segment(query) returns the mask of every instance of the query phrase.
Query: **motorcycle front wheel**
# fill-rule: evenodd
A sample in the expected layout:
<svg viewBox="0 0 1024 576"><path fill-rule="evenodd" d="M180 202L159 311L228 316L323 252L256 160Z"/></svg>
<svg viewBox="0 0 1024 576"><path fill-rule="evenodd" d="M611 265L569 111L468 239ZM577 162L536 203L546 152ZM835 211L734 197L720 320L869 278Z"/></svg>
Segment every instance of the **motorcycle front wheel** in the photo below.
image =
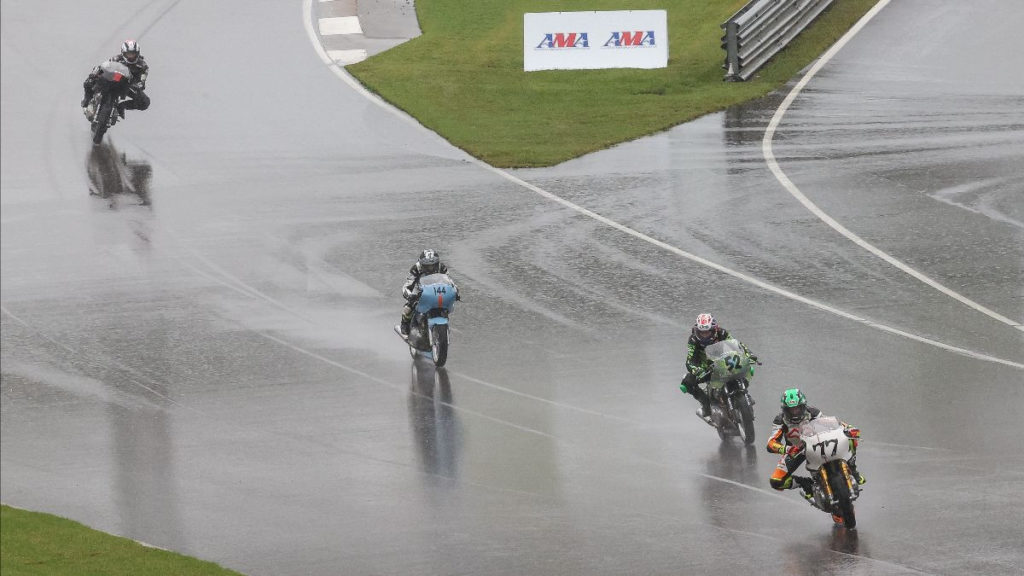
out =
<svg viewBox="0 0 1024 576"><path fill-rule="evenodd" d="M843 524L846 529L854 529L856 526L856 519L853 502L848 498L842 498L838 504L839 511L843 519Z"/></svg>
<svg viewBox="0 0 1024 576"><path fill-rule="evenodd" d="M430 330L431 350L434 363L436 367L443 367L447 359L448 345L448 326L445 324L436 324Z"/></svg>
<svg viewBox="0 0 1024 576"><path fill-rule="evenodd" d="M749 402L749 398L745 395L738 398L736 405L736 411L740 415L737 423L739 434L745 445L749 445L753 444L755 437L754 420L753 409Z"/></svg>
<svg viewBox="0 0 1024 576"><path fill-rule="evenodd" d="M844 527L848 529L852 529L856 527L856 519L853 502L851 498L850 482L842 470L834 470L831 475L830 480L837 502L835 506L838 510L838 514L842 517Z"/></svg>
<svg viewBox="0 0 1024 576"><path fill-rule="evenodd" d="M93 132L93 144L101 144L104 135L107 130L110 116L113 110L112 102L106 101L102 103L93 120L92 126Z"/></svg>

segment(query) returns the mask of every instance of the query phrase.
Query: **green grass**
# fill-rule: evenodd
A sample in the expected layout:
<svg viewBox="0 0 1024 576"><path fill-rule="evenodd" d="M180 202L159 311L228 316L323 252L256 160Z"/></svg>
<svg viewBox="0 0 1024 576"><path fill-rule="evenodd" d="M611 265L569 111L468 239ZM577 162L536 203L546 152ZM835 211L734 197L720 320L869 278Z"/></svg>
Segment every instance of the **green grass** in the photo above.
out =
<svg viewBox="0 0 1024 576"><path fill-rule="evenodd" d="M2 506L0 510L0 572L5 576L35 575L58 576L110 576L123 575L146 576L172 576L177 575L200 576L240 576L239 573L224 569L213 563L199 560L171 552L145 547L129 539L114 536L91 529L76 522L55 516Z"/></svg>
<svg viewBox="0 0 1024 576"><path fill-rule="evenodd" d="M721 23L742 6L746 0L446 0L417 0L416 8L423 36L348 68L363 84L469 153L493 165L504 167L545 166L665 129L693 118L765 95L785 83L831 45L878 0L839 0L750 82L722 82L725 51L720 47ZM522 21L524 12L607 10L618 9L667 9L670 38L668 68L652 70L625 69L523 72Z"/></svg>

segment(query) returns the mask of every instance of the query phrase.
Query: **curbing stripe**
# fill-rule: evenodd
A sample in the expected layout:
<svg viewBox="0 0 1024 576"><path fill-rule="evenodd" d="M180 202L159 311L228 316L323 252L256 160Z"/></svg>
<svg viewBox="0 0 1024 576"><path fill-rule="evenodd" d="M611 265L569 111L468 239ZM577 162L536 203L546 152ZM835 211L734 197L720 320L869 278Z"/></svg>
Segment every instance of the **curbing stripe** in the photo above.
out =
<svg viewBox="0 0 1024 576"><path fill-rule="evenodd" d="M327 50L326 52L329 58L336 63L343 65L347 65L361 62L367 58L367 51L364 49L352 49L350 50Z"/></svg>
<svg viewBox="0 0 1024 576"><path fill-rule="evenodd" d="M320 18L318 22L319 33L323 36L345 34L343 35L354 34L363 34L358 16L345 16L343 17Z"/></svg>

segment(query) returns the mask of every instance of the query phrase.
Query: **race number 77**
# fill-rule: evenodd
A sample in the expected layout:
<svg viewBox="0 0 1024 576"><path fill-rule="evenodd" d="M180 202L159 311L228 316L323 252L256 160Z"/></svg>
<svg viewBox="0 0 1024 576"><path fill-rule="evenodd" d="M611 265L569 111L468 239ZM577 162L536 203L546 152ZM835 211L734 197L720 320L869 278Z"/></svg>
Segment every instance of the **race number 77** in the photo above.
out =
<svg viewBox="0 0 1024 576"><path fill-rule="evenodd" d="M826 448L828 444L832 444L832 449L831 456L835 456L837 451L838 443L838 439L831 439L811 445L813 450L818 450L823 458L826 457Z"/></svg>

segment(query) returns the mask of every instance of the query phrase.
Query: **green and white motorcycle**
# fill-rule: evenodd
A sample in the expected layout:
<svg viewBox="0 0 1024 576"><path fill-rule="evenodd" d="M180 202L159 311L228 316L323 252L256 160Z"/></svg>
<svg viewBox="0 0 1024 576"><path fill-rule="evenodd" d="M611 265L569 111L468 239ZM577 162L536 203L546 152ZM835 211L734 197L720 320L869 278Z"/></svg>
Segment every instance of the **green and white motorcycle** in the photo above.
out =
<svg viewBox="0 0 1024 576"><path fill-rule="evenodd" d="M753 406L755 402L748 392L748 385L754 374L754 365L759 364L735 338L729 338L705 347L705 353L710 367L707 382L711 413L704 420L710 425L716 428L721 439L724 440L732 436L739 436L746 445L752 444L755 438Z"/></svg>

